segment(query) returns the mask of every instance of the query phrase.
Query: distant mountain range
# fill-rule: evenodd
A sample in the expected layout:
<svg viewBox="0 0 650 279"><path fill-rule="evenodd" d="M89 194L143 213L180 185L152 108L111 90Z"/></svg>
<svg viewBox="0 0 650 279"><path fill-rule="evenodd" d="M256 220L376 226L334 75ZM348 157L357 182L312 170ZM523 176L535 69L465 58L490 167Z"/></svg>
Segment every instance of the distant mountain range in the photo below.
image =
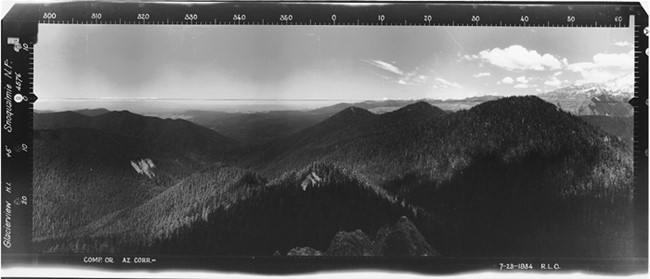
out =
<svg viewBox="0 0 650 279"><path fill-rule="evenodd" d="M243 255L273 255L303 252L353 256L360 254L478 256L544 256L617 257L635 254L631 233L632 147L623 139L598 127L608 120L596 119L590 123L535 96L448 101L455 104L477 103L468 109L449 111L425 101L363 103L366 108L402 107L379 114L359 106L343 104L314 111L226 115L210 120L215 114L202 115L207 120L252 138L245 143L190 121L147 117L124 111L110 112L101 110L35 114L34 238L36 248L49 253L149 253ZM146 159L156 165L155 177L142 175L131 164Z"/></svg>
<svg viewBox="0 0 650 279"><path fill-rule="evenodd" d="M184 120L176 119L162 119L155 117L148 117L125 111L109 111L102 109L96 110L87 110L75 112L39 113L34 114L34 129L86 128L100 130L128 137L136 138L147 142L151 148L158 149L162 152L177 152L199 156L223 156L226 151L236 145L235 141L206 128Z"/></svg>
<svg viewBox="0 0 650 279"><path fill-rule="evenodd" d="M349 107L356 107L365 109L376 114L382 114L400 109L405 106L419 102L426 102L443 110L449 112L469 109L484 102L496 100L503 97L487 95L456 100L440 100L432 99L410 100L385 100L367 101L355 103L343 103L308 111L280 111L249 113L231 113L196 111L189 111L181 113L185 119L214 130L222 134L246 143L260 144L288 136L316 124L337 113ZM629 80L631 76L626 76L602 83L591 83L579 85L574 85L538 95L542 99L555 105L566 111L579 116L594 116L631 117L633 113L633 108L628 102L633 95L632 84Z"/></svg>
<svg viewBox="0 0 650 279"><path fill-rule="evenodd" d="M87 116L91 117L98 116L104 114L106 114L112 112L108 110L103 108L98 108L100 109L86 109L78 110L74 111L74 112Z"/></svg>
<svg viewBox="0 0 650 279"><path fill-rule="evenodd" d="M547 101L556 105L564 110L577 115L593 115L598 116L631 117L633 114L633 108L628 102L633 96L633 75L629 74L603 83L588 83L580 85L574 85L538 95L539 97Z"/></svg>
<svg viewBox="0 0 650 279"><path fill-rule="evenodd" d="M539 95L548 98L579 99L587 99L601 96L602 95L606 95L611 98L614 99L627 102L633 97L634 89L633 74L629 74L601 83L587 83L579 85L573 85L555 90L550 92Z"/></svg>
<svg viewBox="0 0 650 279"><path fill-rule="evenodd" d="M199 111L193 110L153 116L157 117L188 121L206 127L243 144L257 145L288 136L314 125L343 110L350 107L356 107L364 109L376 114L382 114L400 109L405 106L419 102L425 102L443 110L449 112L469 109L484 102L496 100L503 97L487 95L456 100L452 99L448 100L425 99L415 100L376 100L353 103L342 103L307 111L294 110L244 113L231 113L215 111ZM579 116L604 116L630 118L633 113L633 108L628 102L633 96L633 75L627 75L601 83L590 83L565 87L537 95L542 99L557 106L566 111ZM91 117L109 113L107 109L86 109L73 112ZM601 127L607 129L612 126L604 123ZM617 136L624 136L618 132ZM616 130L609 129L610 133Z"/></svg>

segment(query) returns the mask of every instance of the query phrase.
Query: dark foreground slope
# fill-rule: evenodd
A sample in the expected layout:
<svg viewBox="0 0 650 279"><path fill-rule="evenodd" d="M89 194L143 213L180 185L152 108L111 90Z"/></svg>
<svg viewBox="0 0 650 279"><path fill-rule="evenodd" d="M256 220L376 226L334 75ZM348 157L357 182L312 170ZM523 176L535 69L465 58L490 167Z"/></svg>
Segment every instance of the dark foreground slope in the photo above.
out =
<svg viewBox="0 0 650 279"><path fill-rule="evenodd" d="M558 110L552 105L533 97L504 99L479 105L468 111L454 114L444 120L422 128L416 138L423 138L438 144L423 145L419 150L423 156L404 160L431 167L415 168L385 184L386 188L413 204L425 207L444 219L447 243L437 247L442 253L473 255L511 255L621 256L630 255L635 252L631 234L632 166L632 153L624 142L609 136L578 118ZM438 154L427 158L426 154Z"/></svg>
<svg viewBox="0 0 650 279"><path fill-rule="evenodd" d="M335 163L355 170L375 184L380 185L409 204L425 208L444 225L442 241L436 248L445 255L544 255L621 256L633 253L631 230L632 170L632 152L624 142L536 97L512 97L483 103L469 110L423 118L417 113L407 113L408 106L392 113L379 116L363 113L353 114L348 110L268 148L264 153L268 157L256 158L254 168L271 175L317 161Z"/></svg>
<svg viewBox="0 0 650 279"><path fill-rule="evenodd" d="M34 136L34 240L73 235L76 230L88 223L115 211L136 206L156 196L182 179L210 164L224 159L223 155L233 145L230 140L210 130L188 122L145 117L125 112L108 112L91 118L74 112L36 114ZM142 171L145 164L148 171Z"/></svg>
<svg viewBox="0 0 650 279"><path fill-rule="evenodd" d="M604 131L621 140L627 143L630 148L633 144L634 138L634 117L619 117L607 116L587 115L579 117L584 120L584 121L598 127Z"/></svg>
<svg viewBox="0 0 650 279"><path fill-rule="evenodd" d="M192 176L138 207L120 212L93 223L79 232L82 237L64 238L42 242L38 244L41 249L51 252L128 252L184 254L242 255L271 255L278 251L283 254L298 246L308 246L325 250L338 231L360 229L373 235L382 227L393 224L401 215L416 219L411 208L403 206L390 197L354 176L353 172L333 166L317 164L299 171L287 173L280 179L268 182L258 175L235 168L220 165L216 165Z"/></svg>
<svg viewBox="0 0 650 279"><path fill-rule="evenodd" d="M391 233L379 229L393 224L401 216L408 216L422 236L409 238L414 243L427 243L444 256L539 257L626 257L634 255L631 212L632 198L632 152L624 142L536 97L513 97L486 102L466 111L447 113L425 103L416 103L390 113L376 115L360 108L348 108L320 123L284 139L272 142L242 154L237 168L216 164L192 175L136 207L108 214L76 230L74 236L38 242L40 249L52 252L85 251L236 255L258 255L285 254L297 247L306 247L326 253L339 232L362 232L368 237L355 233L352 238L359 243L384 240L389 247ZM426 251L417 245L411 251ZM412 231L407 223L404 231Z"/></svg>
<svg viewBox="0 0 650 279"><path fill-rule="evenodd" d="M394 225L382 227L378 232L374 240L368 236L361 230L356 230L351 232L343 231L337 232L326 251L320 251L310 247L297 247L290 250L287 254L289 256L321 256L321 255L338 257L379 256L402 257L425 257L440 256L438 252L428 244L423 236L416 227L406 216L402 216Z"/></svg>
<svg viewBox="0 0 650 279"><path fill-rule="evenodd" d="M34 223L33 238L38 239L70 234L76 228L111 212L138 204L155 196L185 176L201 168L202 163L183 157L171 158L151 148L146 141L99 130L83 128L64 128L51 130L34 130L34 210L33 219ZM152 171L155 176L150 177L138 173L130 163L149 158L155 166Z"/></svg>

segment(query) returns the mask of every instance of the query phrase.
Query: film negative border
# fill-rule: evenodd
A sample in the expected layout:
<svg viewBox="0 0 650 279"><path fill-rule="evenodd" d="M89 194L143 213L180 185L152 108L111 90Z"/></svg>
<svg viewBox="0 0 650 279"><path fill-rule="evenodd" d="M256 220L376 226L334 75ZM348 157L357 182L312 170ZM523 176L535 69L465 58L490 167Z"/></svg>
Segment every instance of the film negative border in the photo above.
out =
<svg viewBox="0 0 650 279"><path fill-rule="evenodd" d="M513 28L523 27L608 28L626 28L630 26L630 16L634 15L635 98L629 102L634 106L635 219L640 221L634 224L635 236L645 246L638 246L635 259L564 259L563 269L612 272L616 273L647 272L647 252L648 224L648 143L648 33L648 16L638 3L573 3L569 2L535 3L494 2L482 3L444 2L440 3L412 2L397 3L387 2L376 3L354 2L346 3L284 2L156 3L86 2L15 5L2 21L3 87L3 124L2 139L3 151L2 182L3 266L31 264L58 264L73 265L81 263L81 255L37 255L31 250L32 206L32 119L33 103L38 99L33 90L33 47L37 42L38 24L219 25L322 25L345 26L477 26ZM163 256L158 259L159 266L183 268L201 269L207 266L220 270L272 273L290 273L322 270L371 268L376 269L403 269L422 272L448 272L498 269L498 261L494 259L440 259L436 260L395 258L375 259L329 259L325 266L322 259L280 259L269 257L202 257L192 258ZM558 259L505 259L536 264L553 263ZM137 266L121 266L119 268L141 268Z"/></svg>
<svg viewBox="0 0 650 279"><path fill-rule="evenodd" d="M53 24L137 24L228 25L368 25L391 26L485 26L518 27L532 26L539 27L628 27L630 14L642 15L640 6L629 3L612 3L611 5L582 3L578 4L570 3L537 4L523 3L443 3L405 2L397 4L388 2L380 3L356 3L278 2L208 3L119 3L119 5L103 2L74 2L67 3L17 7L7 16L7 20L27 20Z"/></svg>

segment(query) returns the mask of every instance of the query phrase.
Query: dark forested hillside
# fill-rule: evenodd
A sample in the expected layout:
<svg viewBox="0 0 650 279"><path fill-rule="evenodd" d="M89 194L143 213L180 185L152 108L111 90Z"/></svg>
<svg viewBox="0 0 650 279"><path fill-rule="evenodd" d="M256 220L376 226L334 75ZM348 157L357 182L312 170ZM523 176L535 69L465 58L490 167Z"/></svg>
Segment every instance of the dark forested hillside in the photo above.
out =
<svg viewBox="0 0 650 279"><path fill-rule="evenodd" d="M260 145L227 149L233 163L224 162L223 156L205 156L235 145L214 132L185 121L155 120L152 125L146 118L122 112L89 117L73 113L62 113L41 122L41 128L60 128L49 122L59 121L87 128L38 130L37 146L47 151L34 154L41 170L35 177L43 191L57 191L47 207L40 208L36 219L43 230L37 246L48 252L135 252L187 254L256 255L286 254L290 251L328 251L332 241L348 235L362 242L385 241L390 234L380 229L395 223L400 216L406 216L422 235L410 240L428 244L443 256L538 257L568 256L583 257L627 257L635 254L632 230L632 149L626 139L602 119L583 120L536 96L502 98L484 102L469 109L450 113L424 102L415 102L399 109L379 115L359 107L348 107L315 125ZM75 210L90 210L83 207L97 202L101 194L89 193L79 187L115 196L117 201L132 204L124 208L111 204L81 221L67 220L60 225L47 223L48 210L73 218ZM145 157L161 164L156 173L168 173L174 178L156 187L162 174L151 180L123 163ZM102 171L98 177L112 177L98 182L87 171L87 166ZM55 234L67 226L75 233Z"/></svg>
<svg viewBox="0 0 650 279"><path fill-rule="evenodd" d="M427 139L430 144L412 146L420 151L419 156L401 160L416 163L411 169L385 185L392 193L397 193L411 203L425 207L445 219L449 241L443 243L451 245L436 247L444 254L457 254L488 255L500 250L503 255L524 255L534 253L538 255L622 255L633 251L630 235L630 203L632 195L632 152L622 141L610 137L578 118L559 110L554 106L535 97L517 97L481 104L469 110L453 114L443 120L419 128L420 134L412 138ZM396 141L394 147L399 150L400 141ZM437 154L427 159L426 154Z"/></svg>
<svg viewBox="0 0 650 279"><path fill-rule="evenodd" d="M83 128L64 128L51 130L34 130L34 137L34 238L38 239L69 234L77 228L106 214L141 203L154 197L184 177L201 168L203 163L184 157L170 157L163 155L149 145L146 141L100 130ZM148 158L155 164L155 177L150 178L137 172L130 162Z"/></svg>
<svg viewBox="0 0 650 279"><path fill-rule="evenodd" d="M415 116L411 121L398 121L401 125L385 125L395 120L389 115L348 118L344 121L334 121L352 113L345 111L270 148L271 159L256 161L268 163L255 167L271 175L285 169L292 169L315 161L334 162L355 170L408 203L426 208L435 215L446 220L446 241L438 249L444 254L486 255L500 250L505 255L557 253L566 242L582 243L580 249L567 252L585 255L620 255L630 251L629 219L632 188L632 152L624 142L536 97L513 97L483 103L469 110L429 118L419 122ZM615 244L602 248L606 240L616 239ZM400 116L407 111L406 107L391 114ZM544 246L544 237L549 237L554 244ZM469 234L479 234L492 241L486 241ZM334 129L331 123L338 123L341 128ZM595 252L590 245L604 249ZM522 220L511 223L510 217Z"/></svg>
<svg viewBox="0 0 650 279"><path fill-rule="evenodd" d="M98 108L100 109L86 109L78 110L74 111L74 112L87 116L92 117L108 113L112 112L111 111L103 108Z"/></svg>
<svg viewBox="0 0 650 279"><path fill-rule="evenodd" d="M70 252L79 247L84 251L166 253L177 254L258 255L271 255L276 251L286 254L289 250L297 246L308 246L325 250L337 231L360 229L373 235L381 228L392 224L401 216L409 216L415 220L414 209L400 204L380 189L369 185L361 179L356 178L353 171L329 165L316 164L299 171L287 173L279 179L268 182L259 175L232 167L217 165L195 174L142 205L133 209L123 211L92 223L78 232L78 236L40 242L41 248L52 252Z"/></svg>
<svg viewBox="0 0 650 279"><path fill-rule="evenodd" d="M604 133L576 117L561 111L554 106L535 97L512 97L484 103L469 110L446 114L430 105L428 117L424 117L420 110L428 104L417 103L393 112L377 116L359 108L355 109L364 112L356 115L347 109L325 121L292 136L265 146L266 150L252 155L255 169L272 174L279 173L317 161L331 161L350 166L375 179L380 183L412 171L429 176L437 180L449 179L454 172L467 166L473 156L492 154L505 161L516 161L520 158L536 152L548 154L560 154L568 158L581 158L601 153L631 155L619 139L609 139Z"/></svg>
<svg viewBox="0 0 650 279"><path fill-rule="evenodd" d="M275 175L298 168L336 154L344 148L361 144L370 139L378 137L389 139L406 128L415 126L446 114L445 112L424 102L418 102L406 106L398 110L381 115L377 115L362 108L356 107L349 107L343 110L320 123L286 138L271 142L252 152L246 163L256 169L269 174ZM370 152L362 155L359 161L365 161ZM368 148L378 147L375 145L363 147ZM334 159L330 162L339 162Z"/></svg>
<svg viewBox="0 0 650 279"><path fill-rule="evenodd" d="M278 111L247 113L226 113L216 112L188 111L185 113L193 117L189 120L197 124L211 129L230 138L238 140L244 143L253 144L262 144L270 141L288 136L313 125L325 119L331 115L316 113L309 111Z"/></svg>
<svg viewBox="0 0 650 279"><path fill-rule="evenodd" d="M318 158L335 151L342 145L356 141L362 135L373 132L373 128L367 125L379 116L364 109L356 107L349 107L318 124L303 130L289 137L273 141L249 151L243 162L243 166L258 169L262 169L267 166L271 166L275 175L303 167L318 160Z"/></svg>
<svg viewBox="0 0 650 279"><path fill-rule="evenodd" d="M634 138L634 121L633 117L618 117L606 116L588 115L583 116L579 116L583 120L624 141L630 146L632 146Z"/></svg>
<svg viewBox="0 0 650 279"><path fill-rule="evenodd" d="M34 186L34 239L57 237L69 234L92 221L115 211L133 207L156 196L182 179L210 164L227 159L223 156L234 145L233 141L205 128L186 121L161 119L124 112L109 112L90 117L74 112L35 114L34 125Z"/></svg>
<svg viewBox="0 0 650 279"><path fill-rule="evenodd" d="M252 145L258 145L284 138L310 127L348 108L353 107L365 109L376 114L384 114L418 102L431 104L448 111L455 111L470 108L483 102L498 99L496 96L483 96L457 100L396 100L366 101L354 103L339 103L334 105L306 111L288 110L261 112L231 112L209 111L185 111L180 113L190 121L197 124L211 129L230 138Z"/></svg>
<svg viewBox="0 0 650 279"><path fill-rule="evenodd" d="M353 103L340 103L330 106L324 107L317 109L313 110L313 112L326 115L331 116L335 114L348 108L353 107L361 108L367 110L386 107L394 108L395 107L400 108L416 102L416 100L387 100L383 101L368 101Z"/></svg>
<svg viewBox="0 0 650 279"><path fill-rule="evenodd" d="M359 229L374 234L380 227L391 224L402 215L412 216L411 210L385 198L346 170L326 165L314 165L297 172L287 173L280 179L270 182L247 198L227 209L214 212L205 222L201 222L181 231L175 236L158 243L153 247L163 252L182 251L191 254L198 252L229 255L270 255L277 251L284 255L295 246L308 246L323 250L327 248L332 238L338 231ZM309 176L318 177L315 183L304 186L305 179Z"/></svg>
<svg viewBox="0 0 650 279"><path fill-rule="evenodd" d="M101 237L119 235L128 235L128 240L123 240L126 244L136 240L145 242L152 239L168 237L180 229L200 220L205 220L211 213L219 208L226 209L241 200L249 197L255 188L264 186L266 181L263 177L251 172L218 163L196 172L169 188L165 191L136 207L123 210L117 213L95 221L81 229L76 233L96 237Z"/></svg>
<svg viewBox="0 0 650 279"><path fill-rule="evenodd" d="M419 125L421 123L429 121L433 119L441 117L448 113L441 109L423 101L420 101L406 106L397 110L380 115L379 119L372 125L374 129L383 130L398 130L405 126Z"/></svg>
<svg viewBox="0 0 650 279"><path fill-rule="evenodd" d="M90 117L74 112L66 112L39 114L34 115L34 129L50 129L78 127L96 129L143 140L161 152L174 153L183 153L187 156L197 156L201 157L212 156L222 156L235 145L234 141L209 129L184 120L161 119L154 117L148 117L124 111L114 111Z"/></svg>

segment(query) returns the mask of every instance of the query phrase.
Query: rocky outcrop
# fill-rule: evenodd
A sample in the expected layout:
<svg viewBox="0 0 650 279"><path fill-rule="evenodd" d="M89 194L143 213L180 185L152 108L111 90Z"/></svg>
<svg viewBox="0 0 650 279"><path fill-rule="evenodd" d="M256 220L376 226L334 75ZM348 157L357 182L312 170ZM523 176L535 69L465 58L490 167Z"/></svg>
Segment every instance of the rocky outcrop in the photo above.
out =
<svg viewBox="0 0 650 279"><path fill-rule="evenodd" d="M130 161L131 166L133 167L138 174L143 174L150 178L151 179L156 176L153 170L156 167L152 160L148 158L138 160L134 161Z"/></svg>
<svg viewBox="0 0 650 279"><path fill-rule="evenodd" d="M301 188L302 188L304 192L309 187L319 186L322 180L315 172L311 172L302 182L301 184Z"/></svg>
<svg viewBox="0 0 650 279"><path fill-rule="evenodd" d="M377 234L377 247L384 256L441 256L438 252L430 246L422 235L411 221L407 217L403 216L393 226L381 228Z"/></svg>
<svg viewBox="0 0 650 279"><path fill-rule="evenodd" d="M378 256L381 254L370 238L360 230L357 230L353 232L345 232L341 231L336 234L332 240L326 254L332 256Z"/></svg>
<svg viewBox="0 0 650 279"><path fill-rule="evenodd" d="M361 256L391 256L395 257L412 256L422 257L441 256L438 252L428 244L423 236L411 221L407 217L403 216L392 226L384 227L378 231L376 241L373 242L363 231L359 230L351 232L339 231L333 238L328 249L324 252L308 247L298 247L294 248L288 252L287 256L319 256L323 255L330 256L348 257Z"/></svg>
<svg viewBox="0 0 650 279"><path fill-rule="evenodd" d="M310 247L296 247L292 249L287 253L287 256L320 256L324 254L320 251Z"/></svg>

